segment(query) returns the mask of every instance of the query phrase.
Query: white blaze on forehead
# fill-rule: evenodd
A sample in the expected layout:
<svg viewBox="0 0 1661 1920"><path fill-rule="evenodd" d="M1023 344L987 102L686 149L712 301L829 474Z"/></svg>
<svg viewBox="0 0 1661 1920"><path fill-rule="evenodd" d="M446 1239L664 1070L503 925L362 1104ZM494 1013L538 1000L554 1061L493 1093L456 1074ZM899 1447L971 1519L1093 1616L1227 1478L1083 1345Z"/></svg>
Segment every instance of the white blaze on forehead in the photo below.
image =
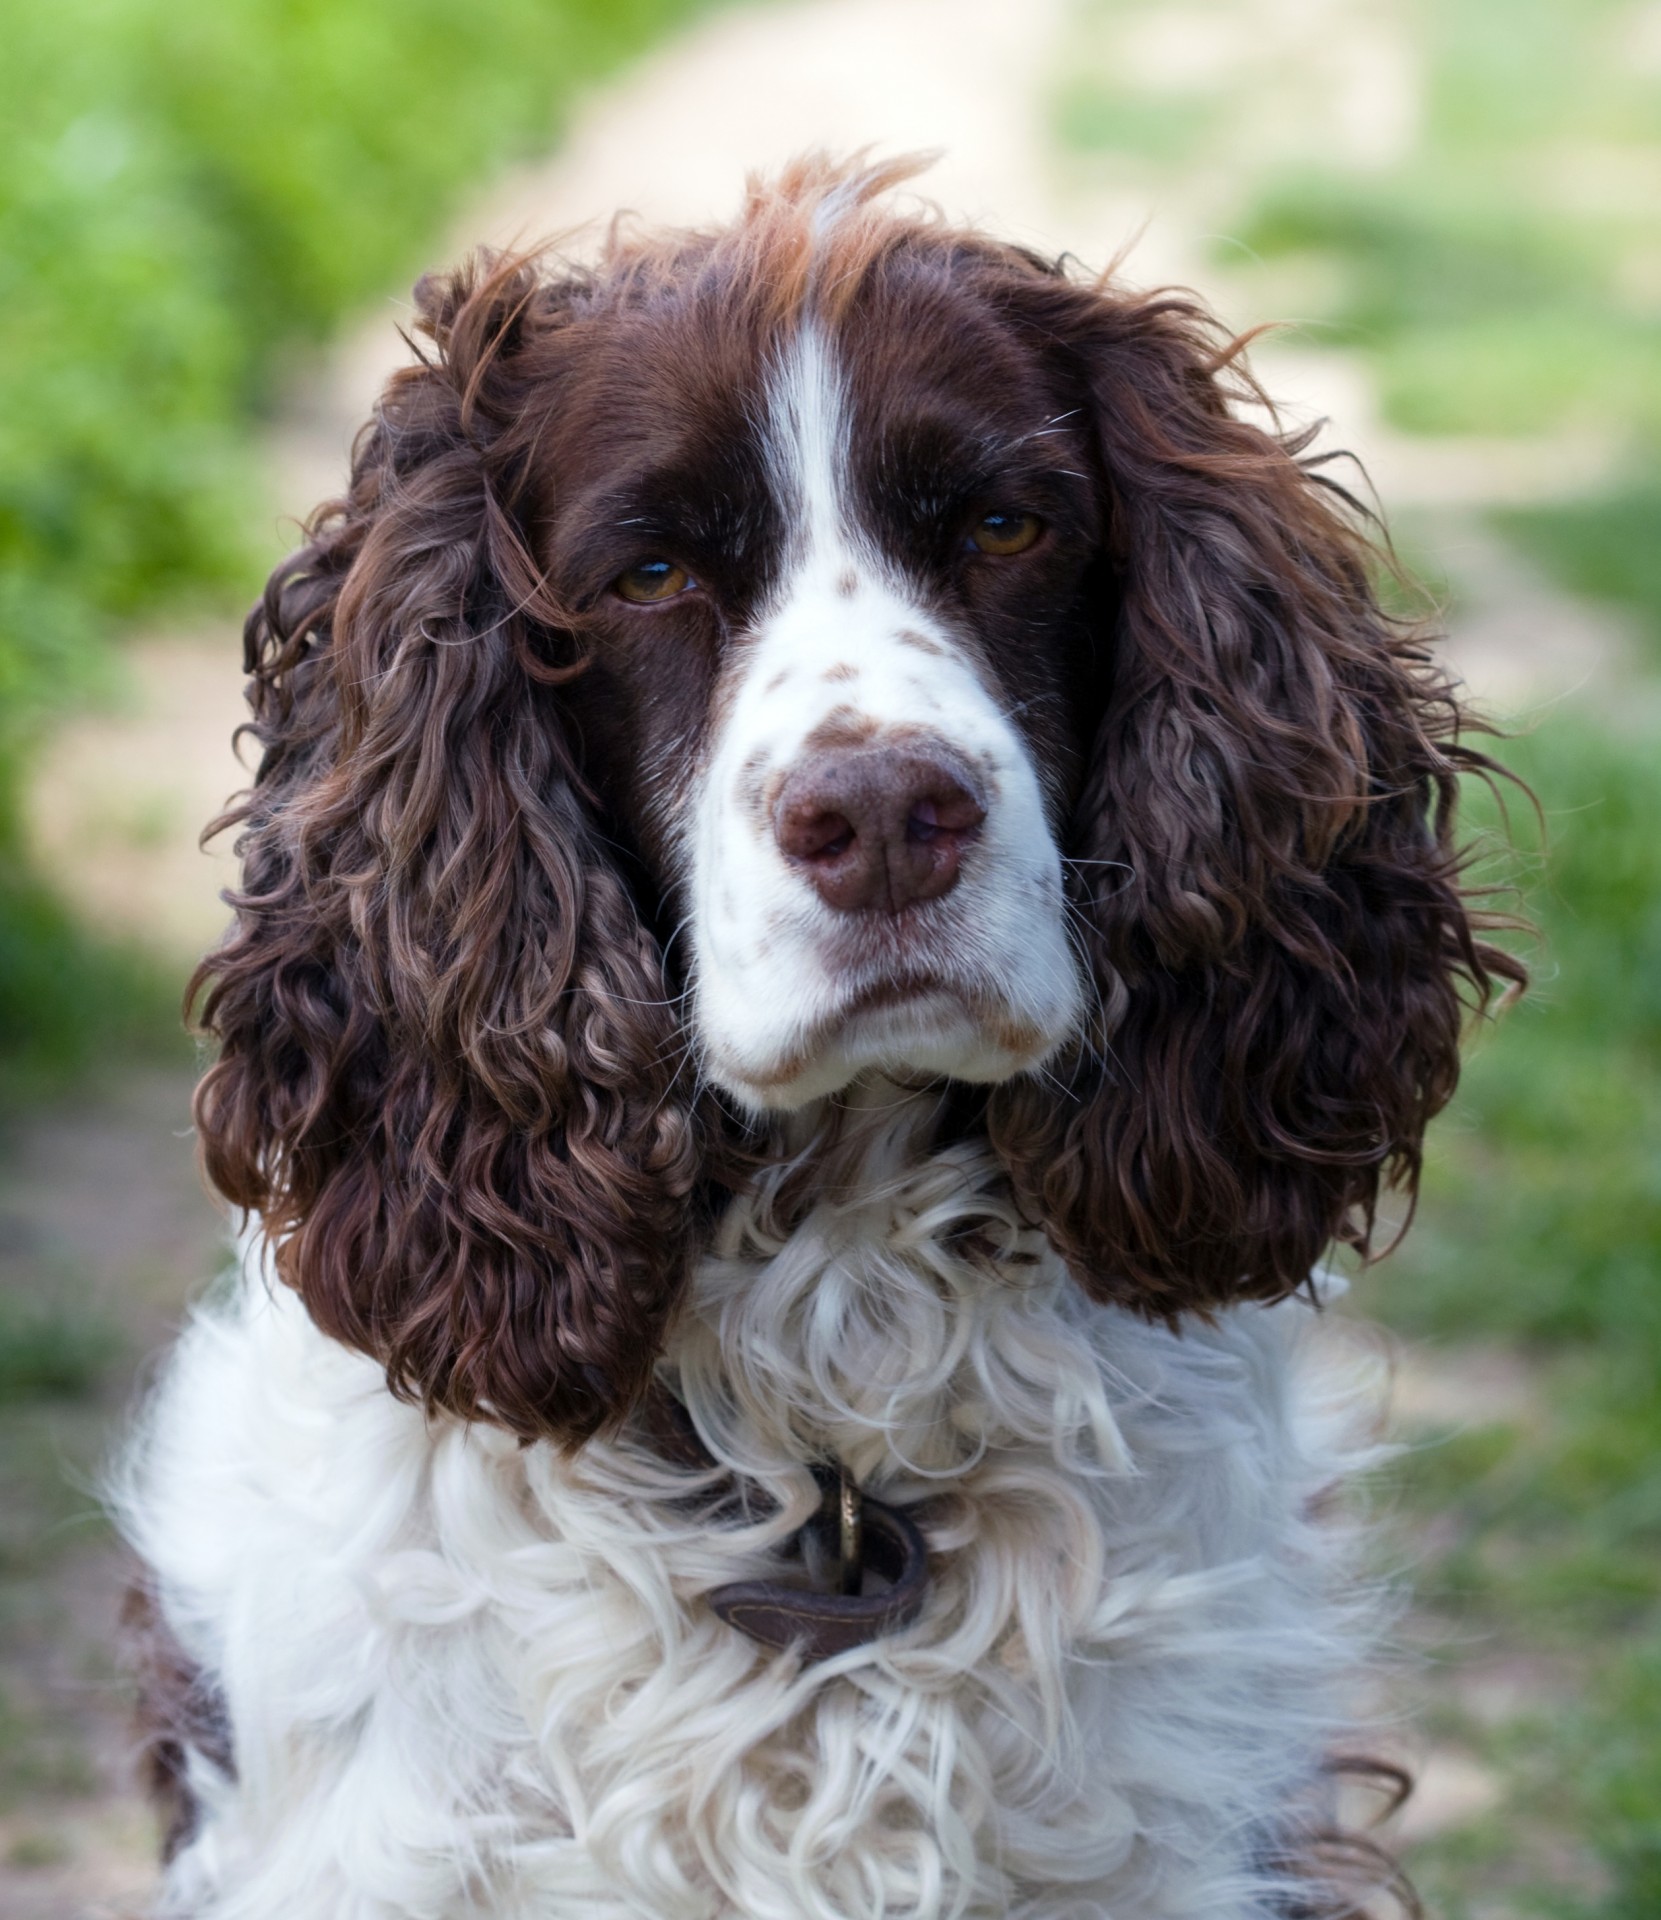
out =
<svg viewBox="0 0 1661 1920"><path fill-rule="evenodd" d="M967 706L982 705L996 719L989 696L960 644L916 590L887 559L861 522L851 494L849 467L850 412L841 370L820 331L808 325L798 334L775 373L768 398L768 463L787 526L784 561L774 593L757 621L758 645L746 663L737 702L748 704L778 766L787 766L809 734L832 714L880 731L899 726L964 725ZM952 745L972 753L976 741L953 734Z"/></svg>
<svg viewBox="0 0 1661 1920"><path fill-rule="evenodd" d="M845 490L847 455L842 428L847 407L837 367L819 331L808 325L798 334L769 388L768 461L791 518L792 545L783 579L785 593L800 583L791 566L834 558L849 559L841 503Z"/></svg>
<svg viewBox="0 0 1661 1920"><path fill-rule="evenodd" d="M849 408L837 359L820 333L807 326L794 339L771 380L766 426L769 470L786 528L779 580L723 690L723 716L699 785L690 820L694 1018L708 1072L731 1092L762 1105L792 1105L843 1085L864 1066L907 1068L979 1080L1003 1078L1050 1053L1079 1019L1079 976L1064 933L1060 866L1031 757L956 635L859 523L848 471ZM908 913L903 938L887 918L834 913L776 844L771 814L783 779L826 738L932 740L975 779L988 814L951 892ZM851 1005L902 973L926 975L927 990L877 1012Z"/></svg>

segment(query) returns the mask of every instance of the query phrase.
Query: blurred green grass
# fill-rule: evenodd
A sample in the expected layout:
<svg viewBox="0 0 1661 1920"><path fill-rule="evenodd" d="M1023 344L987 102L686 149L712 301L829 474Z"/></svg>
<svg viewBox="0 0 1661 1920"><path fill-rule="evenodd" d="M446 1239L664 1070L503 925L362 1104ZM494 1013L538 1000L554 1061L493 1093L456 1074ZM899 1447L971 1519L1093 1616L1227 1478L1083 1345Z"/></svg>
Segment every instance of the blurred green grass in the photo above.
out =
<svg viewBox="0 0 1661 1920"><path fill-rule="evenodd" d="M1647 317L1620 313L1610 299L1618 237L1580 220L1529 210L1483 162L1436 151L1435 157L1384 178L1296 173L1267 186L1236 239L1266 262L1315 253L1338 265L1330 301L1316 316L1319 337L1372 354L1386 416L1408 432L1508 434L1550 430L1641 397L1650 425L1661 426L1650 366L1659 332Z"/></svg>
<svg viewBox="0 0 1661 1920"><path fill-rule="evenodd" d="M1501 435L1580 431L1613 439L1622 452L1617 474L1596 496L1495 513L1496 522L1572 590L1633 606L1661 662L1661 80L1654 54L1641 55L1645 10L1629 0L1445 0L1384 10L1408 27L1424 80L1417 127L1407 151L1386 167L1261 157L1245 88L1131 86L1108 59L1073 72L1056 100L1055 123L1063 145L1158 181L1189 167L1227 175L1239 201L1212 249L1215 267L1235 285L1239 310L1257 320L1291 305L1310 343L1365 353L1387 418L1409 433ZM1141 0L1096 8L1106 23L1158 11Z"/></svg>
<svg viewBox="0 0 1661 1920"><path fill-rule="evenodd" d="M93 1492L107 1430L133 1359L129 1338L68 1271L34 1272L12 1260L0 1291L0 1638L0 1815L26 1808L52 1814L66 1802L83 1802L99 1789L99 1771L85 1709L120 1696L106 1672L81 1676L66 1693L60 1669L80 1659L65 1618L65 1588L112 1535ZM34 1843L54 1832L50 1819Z"/></svg>
<svg viewBox="0 0 1661 1920"><path fill-rule="evenodd" d="M1631 53L1642 9L1614 0L1450 0L1419 15L1428 80L1422 124L1410 157L1381 175L1299 168L1266 179L1219 257L1244 253L1268 264L1318 259L1329 271L1305 282L1328 290L1312 316L1314 337L1368 353L1386 417L1409 432L1497 434L1584 430L1607 433L1623 449L1618 474L1595 495L1494 512L1494 522L1572 590L1632 607L1655 658L1661 664L1661 210L1655 185L1661 165L1661 74Z"/></svg>
<svg viewBox="0 0 1661 1920"><path fill-rule="evenodd" d="M119 1058L190 1058L178 1014L179 987L170 970L140 951L102 938L79 923L45 883L26 866L14 844L0 838L0 1112L17 1111L101 1061ZM0 1324L0 1376L4 1369L4 1327Z"/></svg>
<svg viewBox="0 0 1661 1920"><path fill-rule="evenodd" d="M1530 993L1470 1049L1457 1114L1434 1135L1427 1186L1435 1201L1393 1265L1392 1313L1415 1333L1509 1335L1541 1343L1648 1338L1661 1380L1661 1288L1654 1263L1661 1250L1661 802L1661 760L1648 738L1624 739L1570 707L1503 747L1505 761L1540 797L1544 835L1526 805L1511 797L1502 822L1485 788L1471 794L1471 824L1495 850L1476 878L1504 875L1523 892L1542 933ZM1481 1273L1460 1272L1457 1248L1481 1248Z"/></svg>
<svg viewBox="0 0 1661 1920"><path fill-rule="evenodd" d="M1652 661L1661 666L1661 457L1652 457L1625 483L1591 497L1496 513L1495 522L1572 590L1628 608L1637 618ZM1661 341L1655 342L1652 372L1661 382Z"/></svg>
<svg viewBox="0 0 1661 1920"><path fill-rule="evenodd" d="M21 863L13 804L22 764L44 718L100 685L102 641L119 625L205 592L252 594L254 570L246 542L259 492L250 443L289 356L359 303L413 276L462 190L516 154L547 146L578 89L695 6L699 0L126 0L9 1L0 20L0 736L0 1073L15 1058L31 1077L82 1058L99 1009L133 1006L128 964L68 925ZM53 977L101 981L73 1027ZM107 1023L101 1042L120 1043L132 1022Z"/></svg>
<svg viewBox="0 0 1661 1920"><path fill-rule="evenodd" d="M1419 1595L1474 1657L1504 1656L1569 1675L1506 1725L1453 1724L1505 1777L1507 1801L1485 1820L1426 1848L1421 1872L1448 1920L1479 1912L1482 1893L1507 1884L1520 1910L1587 1920L1652 1920L1661 1870L1661 1228L1661 757L1652 738L1623 736L1568 708L1507 747L1505 758L1542 798L1544 843L1524 809L1510 808L1511 853L1497 849L1501 826L1487 794L1473 794L1473 812L1496 841L1488 872L1521 882L1541 931L1534 990L1475 1046L1454 1111L1432 1136L1418 1221L1400 1252L1360 1289L1363 1305L1409 1336L1500 1344L1526 1361L1537 1385L1528 1413L1497 1425L1477 1425L1411 1458L1403 1473L1406 1516L1442 1541L1419 1571Z"/></svg>
<svg viewBox="0 0 1661 1920"><path fill-rule="evenodd" d="M1652 448L1661 433L1661 289L1646 289L1657 211L1644 189L1661 135L1661 85L1626 51L1639 11L1623 0L1444 0L1413 12L1425 72L1421 118L1410 153L1379 172L1302 166L1268 175L1227 244L1267 262L1313 253L1335 268L1325 309L1314 315L1320 337L1370 353L1388 417L1412 432L1518 433L1612 418Z"/></svg>

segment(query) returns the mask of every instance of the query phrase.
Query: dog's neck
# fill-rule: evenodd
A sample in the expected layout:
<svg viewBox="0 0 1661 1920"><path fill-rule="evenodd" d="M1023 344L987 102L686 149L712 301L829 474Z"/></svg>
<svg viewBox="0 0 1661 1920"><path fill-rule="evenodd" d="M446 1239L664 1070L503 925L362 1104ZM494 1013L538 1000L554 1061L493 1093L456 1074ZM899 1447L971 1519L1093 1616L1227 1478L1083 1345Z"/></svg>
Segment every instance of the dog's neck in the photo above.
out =
<svg viewBox="0 0 1661 1920"><path fill-rule="evenodd" d="M976 1138L937 1142L941 1095L870 1079L826 1107L791 1118L787 1150L735 1199L701 1268L668 1355L678 1389L715 1452L734 1466L763 1473L789 1462L835 1457L863 1484L877 1490L959 1479L995 1448L1028 1445L1086 1451L1101 1466L1123 1454L1095 1363L1072 1334L1081 1303L1043 1235L1020 1218L999 1163Z"/></svg>

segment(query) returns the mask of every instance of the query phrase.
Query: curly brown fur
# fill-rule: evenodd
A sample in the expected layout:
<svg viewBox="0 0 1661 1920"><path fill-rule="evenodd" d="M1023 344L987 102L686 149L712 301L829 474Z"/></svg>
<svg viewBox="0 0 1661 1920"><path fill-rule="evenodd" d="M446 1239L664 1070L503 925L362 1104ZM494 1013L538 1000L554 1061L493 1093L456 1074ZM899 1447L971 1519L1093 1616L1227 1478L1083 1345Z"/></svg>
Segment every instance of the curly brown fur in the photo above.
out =
<svg viewBox="0 0 1661 1920"><path fill-rule="evenodd" d="M869 380L870 443L883 446L883 395L985 347L990 322L1015 340L1096 484L1044 599L963 619L1053 788L1078 940L1098 1005L1070 1060L969 1100L1027 1205L1090 1291L1162 1318L1296 1290L1332 1240L1368 1251L1381 1188L1415 1189L1424 1127L1454 1091L1462 1018L1523 970L1489 942L1459 879L1458 781L1487 770L1453 686L1377 604L1374 554L1352 505L1290 438L1238 417L1238 351L1188 299L1081 283L1029 254L871 203L896 174L873 174L821 232L816 210L846 177L808 164L722 233L615 238L595 273L551 278L533 262L485 259L417 291L433 354L395 376L356 452L351 493L314 518L307 547L277 570L246 631L255 727L265 749L253 791L233 814L246 867L235 933L196 977L203 1027L220 1047L197 1100L207 1171L227 1197L263 1216L285 1277L329 1333L384 1360L396 1391L524 1434L580 1439L619 1417L643 1387L702 1228L712 1138L733 1132L680 1072L688 1046L655 930L679 912L676 821L718 698L719 659L763 599L780 528L744 439L775 341L815 317ZM615 638L603 590L611 475L636 472L657 434L666 525L710 507L722 624L650 653Z"/></svg>
<svg viewBox="0 0 1661 1920"><path fill-rule="evenodd" d="M1229 402L1262 396L1225 378L1239 351L1193 303L1166 294L1126 299L1053 279L1009 286L1009 310L1072 364L1089 401L1109 509L1111 586L1095 644L1109 694L1065 850L1099 1008L1059 1098L1053 1085L1024 1079L993 1094L991 1134L1033 1212L1091 1290L1150 1312L1174 1314L1298 1289L1332 1240L1367 1252L1382 1185L1415 1191L1425 1125L1453 1095L1464 1012L1525 975L1516 957L1488 943L1461 886L1456 820L1459 779L1492 766L1460 738L1471 720L1421 637L1399 630L1377 603L1375 555L1346 496L1301 455L1309 435L1279 435L1237 417Z"/></svg>
<svg viewBox="0 0 1661 1920"><path fill-rule="evenodd" d="M422 323L441 351L395 376L356 449L350 494L315 515L307 547L277 569L245 632L254 728L265 749L252 792L232 814L243 864L235 933L196 975L203 1028L220 1043L195 1104L208 1174L229 1200L262 1216L280 1267L325 1331L384 1360L394 1390L525 1435L585 1436L618 1417L642 1388L686 1268L695 1228L696 1124L676 1081L681 1048L657 950L590 818L562 714L561 686L574 664L553 656L538 577L514 520L527 459L517 341L550 318L555 296L521 267L485 279L422 283Z"/></svg>
<svg viewBox="0 0 1661 1920"><path fill-rule="evenodd" d="M1381 1801L1379 1813L1366 1826L1374 1829L1397 1814L1413 1792L1412 1777L1396 1763L1357 1755L1329 1758L1323 1769L1323 1791L1332 1805L1324 1817L1294 1826L1289 1836L1270 1852L1273 1866L1300 1887L1283 1905L1284 1920L1425 1920L1422 1905L1409 1876L1372 1831L1345 1826L1335 1810L1341 1784L1348 1782Z"/></svg>

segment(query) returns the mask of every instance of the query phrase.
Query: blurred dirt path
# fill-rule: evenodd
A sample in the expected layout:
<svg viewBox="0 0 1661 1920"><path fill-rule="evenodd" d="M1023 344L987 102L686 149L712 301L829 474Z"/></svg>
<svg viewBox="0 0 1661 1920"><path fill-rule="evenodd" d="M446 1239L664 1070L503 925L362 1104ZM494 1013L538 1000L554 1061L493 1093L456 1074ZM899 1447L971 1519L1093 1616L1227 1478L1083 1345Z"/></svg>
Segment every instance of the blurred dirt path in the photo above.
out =
<svg viewBox="0 0 1661 1920"><path fill-rule="evenodd" d="M130 1568L100 1517L96 1488L110 1445L152 1357L177 1331L184 1297L209 1276L220 1259L224 1228L197 1179L188 1131L192 1073L183 1065L131 1071L91 1092L33 1112L0 1134L0 1304L23 1303L48 1313L67 1341L71 1375L57 1394L0 1400L0 1888L3 1920L79 1920L138 1912L153 1882L154 1830L132 1787L128 1699L114 1629ZM83 1381L74 1378L75 1343L91 1343ZM106 1346L122 1356L107 1366Z"/></svg>
<svg viewBox="0 0 1661 1920"><path fill-rule="evenodd" d="M1050 133L1054 88L1066 78L1080 25L1062 0L803 0L714 15L593 96L554 158L495 182L458 217L441 259L481 240L507 245L587 228L625 206L651 220L702 221L734 207L746 172L807 148L943 151L924 189L953 215L1100 264L1143 228L1127 277L1146 285L1173 279L1209 286L1204 236L1220 229L1239 183L1214 172L1141 188L1059 156ZM118 708L70 722L42 754L27 815L41 865L93 923L146 942L183 972L220 931L230 856L197 852L197 831L244 778L229 749L241 709L239 641L232 620L136 637L124 652L129 687ZM0 1282L44 1291L66 1273L123 1327L133 1352L153 1344L212 1266L221 1228L197 1185L185 1137L188 1074L144 1074L35 1119L0 1151ZM112 1675L108 1621L122 1563L104 1536L86 1529L20 1570L5 1596L5 1696L28 1720L62 1725L85 1770L77 1793L27 1795L0 1819L0 1920L132 1913L149 1883L147 1822L125 1787L122 1693ZM1387 502L1462 516L1485 567L1483 596L1458 639L1463 670L1504 706L1550 697L1620 669L1620 626L1552 594L1474 530L1484 500L1536 496L1596 462L1595 448L1409 442L1380 424L1364 366L1343 356L1268 345L1257 357L1270 386L1302 411L1335 415L1338 438L1362 451ZM1412 52L1364 0L1243 0L1237 8L1136 18L1104 57L1139 85L1213 85L1223 72L1262 90L1261 138L1293 124L1362 165L1388 158L1414 114ZM293 521L341 485L348 443L403 349L395 333L408 302L390 296L302 379L263 447L273 513L271 557L293 544ZM1445 1792L1420 1797L1424 1824L1455 1819L1490 1791L1452 1756L1439 1761ZM41 1429L79 1473L124 1387L72 1444ZM93 1503L84 1498L53 1524L74 1530Z"/></svg>

